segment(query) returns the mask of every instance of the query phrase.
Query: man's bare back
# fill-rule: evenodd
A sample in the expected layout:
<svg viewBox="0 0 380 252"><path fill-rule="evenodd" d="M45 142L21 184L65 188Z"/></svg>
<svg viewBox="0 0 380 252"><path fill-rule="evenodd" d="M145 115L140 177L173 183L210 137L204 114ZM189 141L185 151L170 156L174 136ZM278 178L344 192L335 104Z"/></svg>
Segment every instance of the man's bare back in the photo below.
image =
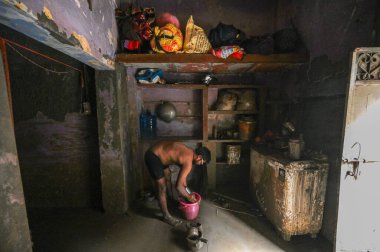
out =
<svg viewBox="0 0 380 252"><path fill-rule="evenodd" d="M182 165L185 163L189 162L191 163L193 159L194 153L192 149L181 143L168 141L163 141L153 146L152 145L151 151L160 158L161 162L166 166L173 164Z"/></svg>

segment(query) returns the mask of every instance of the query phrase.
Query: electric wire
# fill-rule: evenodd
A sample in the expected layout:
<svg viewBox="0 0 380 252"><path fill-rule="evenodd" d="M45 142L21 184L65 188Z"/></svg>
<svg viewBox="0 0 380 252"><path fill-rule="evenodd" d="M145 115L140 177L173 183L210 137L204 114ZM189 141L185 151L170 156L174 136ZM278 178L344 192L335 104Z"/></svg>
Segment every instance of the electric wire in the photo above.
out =
<svg viewBox="0 0 380 252"><path fill-rule="evenodd" d="M27 57L20 52L10 44L8 43L7 45L15 52L20 55L20 56L34 65L40 68L45 70L45 71L54 73L59 74L67 74L72 72L66 71L57 71L49 69L41 65L40 65Z"/></svg>
<svg viewBox="0 0 380 252"><path fill-rule="evenodd" d="M37 54L43 57L51 60L58 63L66 66L77 71L81 72L83 71L79 69L65 63L48 56L44 54L38 52L25 46L23 46L15 42L8 39L6 39L0 36L0 39L5 41L6 42L17 46L18 47L22 48L35 54Z"/></svg>
<svg viewBox="0 0 380 252"><path fill-rule="evenodd" d="M5 42L8 46L11 44L23 49L31 52L38 55L55 62L60 64L77 71L80 73L80 83L82 88L85 86L83 74L83 71L80 69L74 67L58 60L51 57L47 55L41 53L37 51L27 47L19 44L11 40L4 38L0 36L0 40ZM49 70L47 71L51 71L53 70ZM40 66L43 68L45 67Z"/></svg>

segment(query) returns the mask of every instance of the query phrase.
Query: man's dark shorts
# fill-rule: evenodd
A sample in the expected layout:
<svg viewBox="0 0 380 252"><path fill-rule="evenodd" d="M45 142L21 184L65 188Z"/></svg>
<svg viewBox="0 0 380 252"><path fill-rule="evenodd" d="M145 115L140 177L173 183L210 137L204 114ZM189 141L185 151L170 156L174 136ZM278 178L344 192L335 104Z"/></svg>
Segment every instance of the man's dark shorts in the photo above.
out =
<svg viewBox="0 0 380 252"><path fill-rule="evenodd" d="M146 151L144 159L147 166L149 172L152 178L156 180L160 179L164 177L164 169L169 167L165 167L162 163L159 157L154 154L151 150L147 150L149 151Z"/></svg>

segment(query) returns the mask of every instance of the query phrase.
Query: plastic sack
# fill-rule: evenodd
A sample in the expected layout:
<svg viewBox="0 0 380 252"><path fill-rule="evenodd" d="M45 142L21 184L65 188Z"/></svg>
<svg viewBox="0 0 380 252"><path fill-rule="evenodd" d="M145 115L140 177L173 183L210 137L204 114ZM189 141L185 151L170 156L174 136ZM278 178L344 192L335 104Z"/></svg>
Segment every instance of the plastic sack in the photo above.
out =
<svg viewBox="0 0 380 252"><path fill-rule="evenodd" d="M154 28L154 32L153 37L150 42L152 50L159 53L174 52L180 51L182 50L183 40L183 36L180 30L173 24L169 23L162 27L161 28L157 26Z"/></svg>
<svg viewBox="0 0 380 252"><path fill-rule="evenodd" d="M226 111L230 111L234 110L237 102L237 95L231 92L224 90L222 90L219 94L217 99L216 110L221 111L219 110Z"/></svg>
<svg viewBox="0 0 380 252"><path fill-rule="evenodd" d="M263 36L257 36L251 37L242 43L241 47L243 47L246 53L256 54L261 54L268 55L273 53L274 51L274 41L271 35L265 35Z"/></svg>
<svg viewBox="0 0 380 252"><path fill-rule="evenodd" d="M135 50L139 49L142 43L140 42L142 41L134 40L124 40L123 47L128 50Z"/></svg>
<svg viewBox="0 0 380 252"><path fill-rule="evenodd" d="M163 12L165 13L161 13L156 19L156 22L159 27L162 27L169 23L171 23L175 25L176 27L180 29L180 25L179 21L177 17L168 12Z"/></svg>
<svg viewBox="0 0 380 252"><path fill-rule="evenodd" d="M211 45L204 31L201 27L195 25L192 16L190 16L187 23L186 28L185 38L184 45L184 52L187 53L206 53L210 51L211 47Z"/></svg>
<svg viewBox="0 0 380 252"><path fill-rule="evenodd" d="M119 38L120 41L119 46L119 51L123 52L127 51L135 51L137 50L141 51L142 47L148 42L150 41L153 35L151 26L155 19L155 8L135 8L128 14L120 10L117 10L117 19Z"/></svg>
<svg viewBox="0 0 380 252"><path fill-rule="evenodd" d="M222 47L215 49L211 49L211 53L216 57L225 59L229 57L230 56L241 60L244 54L244 49L239 47L240 46L222 46Z"/></svg>
<svg viewBox="0 0 380 252"><path fill-rule="evenodd" d="M246 38L246 36L244 32L236 28L232 25L228 25L221 23L219 23L216 28L211 29L208 37L211 44L213 48L216 48L222 46L236 45L240 45Z"/></svg>

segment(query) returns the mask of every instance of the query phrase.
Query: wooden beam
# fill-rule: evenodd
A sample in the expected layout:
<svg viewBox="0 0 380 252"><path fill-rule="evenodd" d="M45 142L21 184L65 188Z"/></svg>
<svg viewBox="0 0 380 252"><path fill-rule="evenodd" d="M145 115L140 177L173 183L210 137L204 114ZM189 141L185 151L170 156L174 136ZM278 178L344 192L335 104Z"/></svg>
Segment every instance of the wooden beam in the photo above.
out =
<svg viewBox="0 0 380 252"><path fill-rule="evenodd" d="M209 164L207 165L208 173L208 189L215 190L216 188L216 143L214 142L204 142L205 146L210 150L211 156L211 160Z"/></svg>
<svg viewBox="0 0 380 252"><path fill-rule="evenodd" d="M204 88L202 94L202 102L203 120L203 141L206 142L208 141L208 88Z"/></svg>

